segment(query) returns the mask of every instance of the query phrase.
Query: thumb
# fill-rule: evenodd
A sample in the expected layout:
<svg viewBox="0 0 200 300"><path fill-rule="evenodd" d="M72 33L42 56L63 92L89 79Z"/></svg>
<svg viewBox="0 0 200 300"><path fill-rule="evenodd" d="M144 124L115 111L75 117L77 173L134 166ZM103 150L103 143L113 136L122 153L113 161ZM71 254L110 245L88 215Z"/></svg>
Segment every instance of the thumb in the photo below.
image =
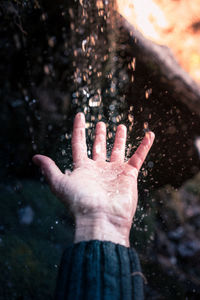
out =
<svg viewBox="0 0 200 300"><path fill-rule="evenodd" d="M32 159L35 164L41 168L41 170L49 184L53 187L56 183L58 180L63 174L60 170L56 165L55 162L51 159L49 157L37 154L38 155L33 156L33 158Z"/></svg>

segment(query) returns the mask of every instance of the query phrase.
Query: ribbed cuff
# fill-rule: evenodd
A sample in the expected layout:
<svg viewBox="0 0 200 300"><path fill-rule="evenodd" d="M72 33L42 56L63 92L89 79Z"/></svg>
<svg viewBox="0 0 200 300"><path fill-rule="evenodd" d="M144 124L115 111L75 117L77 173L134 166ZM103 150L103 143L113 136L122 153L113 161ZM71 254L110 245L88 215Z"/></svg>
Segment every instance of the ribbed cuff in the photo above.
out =
<svg viewBox="0 0 200 300"><path fill-rule="evenodd" d="M143 278L139 261L137 254L133 248L128 248L121 245L105 241L94 240L90 241L84 241L73 245L67 248L63 254L59 270L55 295L55 300L95 300L115 300L119 299L128 300L140 300L144 299L143 290Z"/></svg>

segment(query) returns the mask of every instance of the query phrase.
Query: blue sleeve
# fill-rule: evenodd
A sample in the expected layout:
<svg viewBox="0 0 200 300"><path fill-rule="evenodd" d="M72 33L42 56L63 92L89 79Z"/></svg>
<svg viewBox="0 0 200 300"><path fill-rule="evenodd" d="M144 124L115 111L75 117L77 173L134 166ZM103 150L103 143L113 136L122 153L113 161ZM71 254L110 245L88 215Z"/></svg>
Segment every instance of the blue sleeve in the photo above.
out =
<svg viewBox="0 0 200 300"><path fill-rule="evenodd" d="M94 240L95 241L82 242L74 244L66 249L62 257L58 275L55 296L55 300L102 300L116 300L120 299L127 300L144 300L143 289L143 277L141 270L140 263L137 254L133 248L128 248L121 245L110 242Z"/></svg>

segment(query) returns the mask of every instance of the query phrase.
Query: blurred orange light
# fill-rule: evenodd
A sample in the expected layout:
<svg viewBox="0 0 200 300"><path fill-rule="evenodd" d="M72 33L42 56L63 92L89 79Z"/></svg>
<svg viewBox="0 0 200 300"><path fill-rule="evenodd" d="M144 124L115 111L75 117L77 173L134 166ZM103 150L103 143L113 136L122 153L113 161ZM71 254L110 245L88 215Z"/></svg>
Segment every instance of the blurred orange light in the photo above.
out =
<svg viewBox="0 0 200 300"><path fill-rule="evenodd" d="M200 4L199 0L191 0L193 1L183 0L176 1L172 0L116 0L118 11L126 20L136 28L147 38L158 44L167 46L171 49L180 65L196 80L200 82Z"/></svg>

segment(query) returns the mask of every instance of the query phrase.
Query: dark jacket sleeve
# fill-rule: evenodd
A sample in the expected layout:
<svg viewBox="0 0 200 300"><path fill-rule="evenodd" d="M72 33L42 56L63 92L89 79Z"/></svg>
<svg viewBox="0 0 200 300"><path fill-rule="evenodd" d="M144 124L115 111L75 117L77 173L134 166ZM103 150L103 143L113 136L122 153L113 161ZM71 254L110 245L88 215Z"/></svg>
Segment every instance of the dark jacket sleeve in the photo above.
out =
<svg viewBox="0 0 200 300"><path fill-rule="evenodd" d="M82 242L74 244L66 249L62 257L57 280L57 284L55 294L55 300L103 300L115 300L119 299L128 300L141 300L144 298L143 293L143 277L141 272L140 263L137 254L133 248L128 248L121 245L110 242L94 240L95 241Z"/></svg>

